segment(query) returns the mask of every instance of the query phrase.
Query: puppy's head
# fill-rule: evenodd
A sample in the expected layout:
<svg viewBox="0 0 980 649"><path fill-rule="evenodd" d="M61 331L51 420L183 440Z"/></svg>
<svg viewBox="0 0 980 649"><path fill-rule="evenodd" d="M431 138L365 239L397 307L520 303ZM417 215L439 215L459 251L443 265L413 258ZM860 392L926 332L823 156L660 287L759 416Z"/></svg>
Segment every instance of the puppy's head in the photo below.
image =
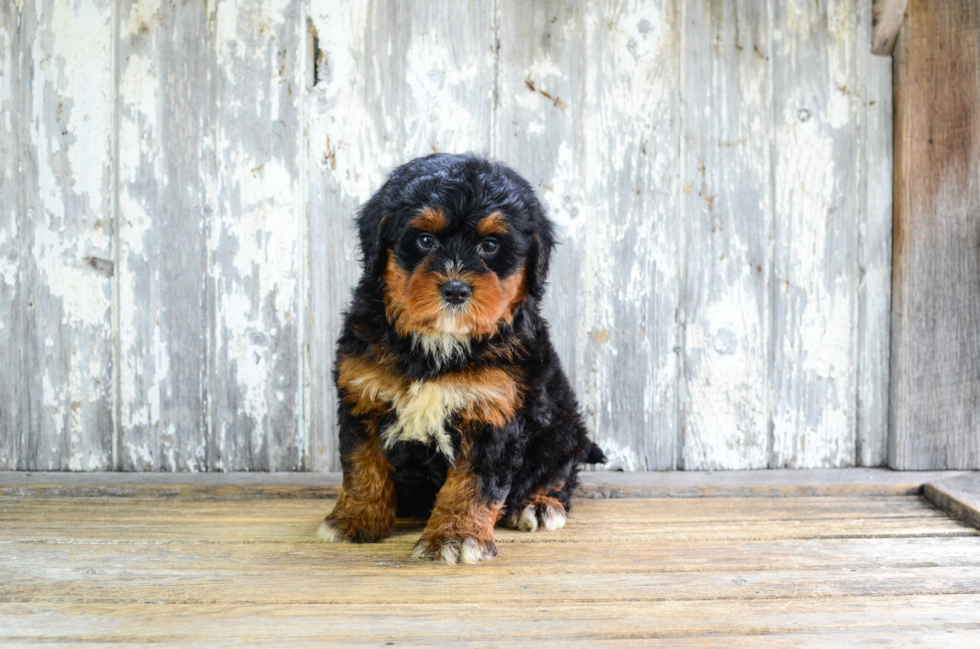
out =
<svg viewBox="0 0 980 649"><path fill-rule="evenodd" d="M550 253L554 243L553 229L528 183L508 167L473 156L438 154L414 160L395 170L380 191L362 209L357 219L365 273L382 283L387 316L400 334L449 334L471 336L493 335L501 324L510 322L518 308L530 298L542 298Z"/></svg>

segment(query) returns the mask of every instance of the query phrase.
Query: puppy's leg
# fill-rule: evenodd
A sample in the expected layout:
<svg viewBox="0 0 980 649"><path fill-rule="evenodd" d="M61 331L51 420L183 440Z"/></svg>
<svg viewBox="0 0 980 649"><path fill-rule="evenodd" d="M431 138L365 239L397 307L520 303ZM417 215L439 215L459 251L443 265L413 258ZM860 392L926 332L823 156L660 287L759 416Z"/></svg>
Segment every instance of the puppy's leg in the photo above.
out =
<svg viewBox="0 0 980 649"><path fill-rule="evenodd" d="M449 469L446 481L437 496L433 510L425 529L416 545L412 557L424 558L448 564L471 563L492 558L498 553L494 542L493 528L500 515L502 502L491 502L485 499L481 489L480 478L467 460L457 460L457 464Z"/></svg>
<svg viewBox="0 0 980 649"><path fill-rule="evenodd" d="M374 434L362 440L353 452L343 458L343 483L342 490L335 507L318 529L316 535L319 540L326 542L376 542L388 536L394 524L396 501L396 495L392 468L384 456L381 440Z"/></svg>

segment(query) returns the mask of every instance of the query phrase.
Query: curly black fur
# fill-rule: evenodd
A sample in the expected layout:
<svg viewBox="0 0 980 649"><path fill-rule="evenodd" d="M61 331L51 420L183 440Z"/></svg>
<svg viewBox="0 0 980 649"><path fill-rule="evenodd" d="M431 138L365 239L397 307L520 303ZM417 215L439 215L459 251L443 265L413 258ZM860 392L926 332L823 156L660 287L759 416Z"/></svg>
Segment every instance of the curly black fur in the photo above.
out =
<svg viewBox="0 0 980 649"><path fill-rule="evenodd" d="M337 369L348 358L366 358L387 364L396 380L421 383L449 375L458 376L488 368L501 369L519 378L520 403L505 425L464 424L459 413L448 414L444 427L452 442L453 458L439 451L433 442L401 441L385 444L384 457L393 469L399 515L428 516L450 467L465 446L468 464L479 481L480 497L488 503L503 503L503 513L518 514L532 495L540 492L557 499L568 509L581 462L604 463L602 451L588 439L575 396L562 369L540 311L555 231L529 184L509 167L471 155L435 154L409 162L395 170L382 187L361 209L356 220L362 256L362 277L356 286L337 346ZM493 273L500 282L523 273L520 295L508 317L495 323L492 331L468 336L468 345L459 345L443 355L424 348L410 332L396 326L385 292L386 276L393 266L405 272L436 272L448 267L477 280ZM339 396L340 448L346 476L355 470L352 458L372 435L383 435L397 418L393 405L383 404L377 413L369 405L352 406L351 389L335 368ZM412 221L424 209L436 210L445 220L431 248L423 246L425 231ZM495 213L503 217L504 231L481 237L475 224ZM489 237L497 247L488 253L481 245Z"/></svg>

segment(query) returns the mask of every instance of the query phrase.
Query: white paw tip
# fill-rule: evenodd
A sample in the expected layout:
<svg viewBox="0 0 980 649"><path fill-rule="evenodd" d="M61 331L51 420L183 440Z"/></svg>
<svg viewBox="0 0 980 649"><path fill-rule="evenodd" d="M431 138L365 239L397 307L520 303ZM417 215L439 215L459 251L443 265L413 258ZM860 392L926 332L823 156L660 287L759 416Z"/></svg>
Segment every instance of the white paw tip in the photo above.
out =
<svg viewBox="0 0 980 649"><path fill-rule="evenodd" d="M315 536L319 541L326 543L337 543L344 542L345 540L342 534L332 525L325 520L319 526L316 531Z"/></svg>
<svg viewBox="0 0 980 649"><path fill-rule="evenodd" d="M533 532L537 530L538 526L538 521L536 513L536 508L532 505L528 505L518 515L516 527L520 530L528 532Z"/></svg>
<svg viewBox="0 0 980 649"><path fill-rule="evenodd" d="M446 544L440 550L438 560L448 565L455 565L457 562L458 555L456 547Z"/></svg>
<svg viewBox="0 0 980 649"><path fill-rule="evenodd" d="M548 531L553 531L561 528L565 525L567 518L565 512L551 507L547 507L544 512L542 519L544 529Z"/></svg>
<svg viewBox="0 0 980 649"><path fill-rule="evenodd" d="M483 557L483 553L476 539L469 537L463 540L463 542L459 552L459 561L462 563L473 564L479 562Z"/></svg>
<svg viewBox="0 0 980 649"><path fill-rule="evenodd" d="M412 559L427 559L448 565L465 564L475 564L483 560L492 559L496 552L492 550L487 550L476 538L466 537L461 542L457 540L446 540L441 546L435 547L420 542L413 550Z"/></svg>

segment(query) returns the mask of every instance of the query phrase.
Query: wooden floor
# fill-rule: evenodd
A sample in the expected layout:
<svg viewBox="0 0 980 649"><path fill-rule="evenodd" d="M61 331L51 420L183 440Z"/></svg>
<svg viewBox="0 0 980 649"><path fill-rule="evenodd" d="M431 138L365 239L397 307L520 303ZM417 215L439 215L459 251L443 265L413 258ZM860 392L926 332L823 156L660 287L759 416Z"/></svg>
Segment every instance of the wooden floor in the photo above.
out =
<svg viewBox="0 0 980 649"><path fill-rule="evenodd" d="M0 497L0 642L2 646L78 644L122 646L145 643L211 647L442 643L481 645L537 643L590 646L613 643L678 646L853 646L859 644L944 647L980 646L980 532L942 513L919 495L578 499L566 528L553 533L498 530L499 558L476 566L444 567L408 559L421 527L402 521L394 537L376 545L325 545L313 541L314 530L335 501L316 498L202 498L199 493L161 497L53 496L31 492Z"/></svg>

